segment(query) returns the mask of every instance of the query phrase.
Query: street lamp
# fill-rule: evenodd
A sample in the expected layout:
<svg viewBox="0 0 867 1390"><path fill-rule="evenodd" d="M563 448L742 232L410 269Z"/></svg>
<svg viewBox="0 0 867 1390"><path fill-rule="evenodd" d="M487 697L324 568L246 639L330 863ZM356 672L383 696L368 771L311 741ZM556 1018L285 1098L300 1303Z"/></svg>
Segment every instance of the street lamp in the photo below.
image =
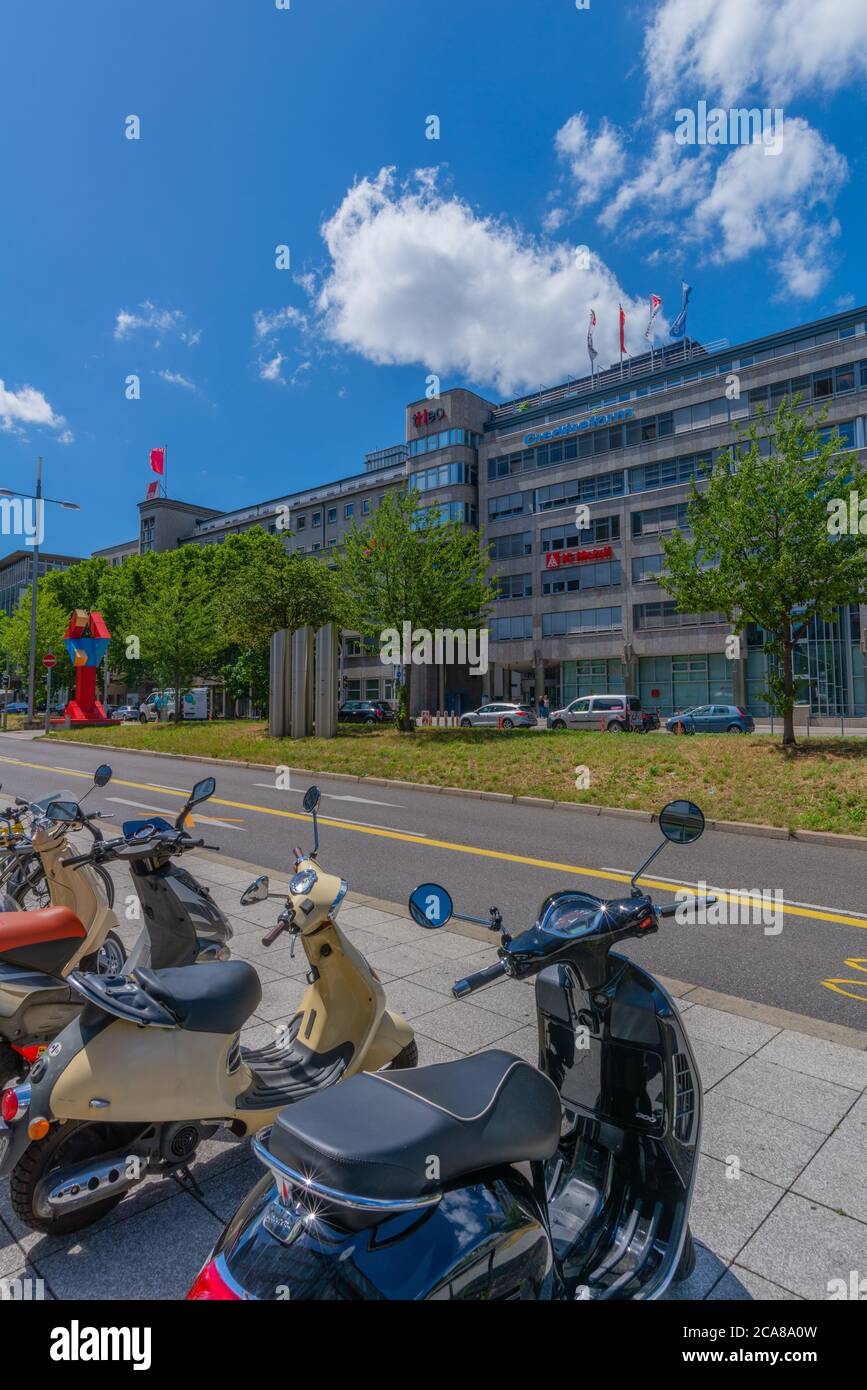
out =
<svg viewBox="0 0 867 1390"><path fill-rule="evenodd" d="M79 505L72 501L42 497L42 456L37 461L36 490L35 494L27 494L6 488L0 488L0 496L17 496L36 501L36 532L34 538L31 588L31 616L29 661L28 722L33 722L35 715L35 688L36 642L39 531L41 524L41 508L46 503L56 504L67 510L80 510Z"/></svg>

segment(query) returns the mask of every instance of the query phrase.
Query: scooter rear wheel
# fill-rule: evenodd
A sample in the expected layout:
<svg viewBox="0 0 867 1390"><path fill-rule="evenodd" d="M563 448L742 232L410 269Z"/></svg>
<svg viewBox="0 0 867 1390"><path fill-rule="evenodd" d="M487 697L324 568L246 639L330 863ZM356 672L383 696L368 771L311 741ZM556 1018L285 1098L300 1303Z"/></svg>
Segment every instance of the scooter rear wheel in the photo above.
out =
<svg viewBox="0 0 867 1390"><path fill-rule="evenodd" d="M119 1133L114 1137L112 1127L80 1121L58 1126L45 1140L32 1143L26 1148L11 1174L10 1197L15 1214L30 1228L42 1233L57 1235L69 1234L93 1224L107 1214L123 1199L126 1189L118 1194L64 1215L44 1215L36 1210L36 1191L39 1183L55 1169L112 1152L120 1141L121 1127L115 1127Z"/></svg>
<svg viewBox="0 0 867 1390"><path fill-rule="evenodd" d="M418 1050L416 1041L414 1039L404 1047L382 1070L394 1070L411 1068L418 1065Z"/></svg>

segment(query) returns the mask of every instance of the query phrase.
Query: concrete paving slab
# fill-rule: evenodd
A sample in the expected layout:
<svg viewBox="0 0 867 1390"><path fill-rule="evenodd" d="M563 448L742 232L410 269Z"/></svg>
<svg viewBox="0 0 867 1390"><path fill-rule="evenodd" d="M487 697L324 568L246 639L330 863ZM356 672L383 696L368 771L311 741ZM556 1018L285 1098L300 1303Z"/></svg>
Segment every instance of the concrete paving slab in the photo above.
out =
<svg viewBox="0 0 867 1390"><path fill-rule="evenodd" d="M717 1089L706 1095L702 1133L702 1152L725 1163L739 1162L742 1170L785 1189L797 1178L826 1140L825 1134L743 1103Z"/></svg>
<svg viewBox="0 0 867 1390"><path fill-rule="evenodd" d="M771 1040L777 1031L774 1027L764 1023L711 1009L699 1003L695 1003L683 1016L689 1037L725 1047L749 1055L754 1053Z"/></svg>
<svg viewBox="0 0 867 1390"><path fill-rule="evenodd" d="M831 1281L842 1280L844 1288L849 1285L852 1272L857 1271L862 1279L867 1273L867 1225L832 1211L827 1207L793 1194L787 1194L738 1255L738 1264L773 1282L778 1282L805 1298L827 1300L834 1286Z"/></svg>
<svg viewBox="0 0 867 1390"><path fill-rule="evenodd" d="M718 1090L754 1107L827 1133L833 1130L851 1106L853 1093L849 1090L752 1057L718 1083Z"/></svg>
<svg viewBox="0 0 867 1390"><path fill-rule="evenodd" d="M389 983L387 995L388 1007L398 1012L408 1019L414 1020L443 1007L443 994L417 984L408 978L399 978Z"/></svg>
<svg viewBox="0 0 867 1390"><path fill-rule="evenodd" d="M794 1071L839 1085L850 1087L859 1092L867 1088L867 1052L859 1052L832 1042L787 1030L777 1034L759 1051L760 1059L786 1067Z"/></svg>
<svg viewBox="0 0 867 1390"><path fill-rule="evenodd" d="M427 966L407 977L414 983L436 990L451 999L452 984L463 975L470 973L493 963L495 956L490 951L481 951L467 957L461 957L459 969L449 960Z"/></svg>
<svg viewBox="0 0 867 1390"><path fill-rule="evenodd" d="M867 1185L865 1181L865 1162L867 1150L861 1140L840 1128L831 1135L794 1183L794 1192L862 1222L867 1226Z"/></svg>
<svg viewBox="0 0 867 1390"><path fill-rule="evenodd" d="M694 1237L708 1247L722 1261L731 1262L783 1196L780 1188L744 1172L737 1179L727 1177L726 1165L705 1154L700 1161L697 1173L690 1222Z"/></svg>
<svg viewBox="0 0 867 1390"><path fill-rule="evenodd" d="M708 1295L708 1301L743 1301L758 1300L801 1301L800 1296L759 1276L735 1263L729 1269Z"/></svg>
<svg viewBox="0 0 867 1390"><path fill-rule="evenodd" d="M727 1075L747 1060L747 1054L714 1044L699 1038L691 1038L690 1041L702 1081L706 1093Z"/></svg>
<svg viewBox="0 0 867 1390"><path fill-rule="evenodd" d="M367 957L371 965L378 971L385 970L393 977L401 977L413 974L434 963L437 958L421 947L394 945L372 951Z"/></svg>
<svg viewBox="0 0 867 1390"><path fill-rule="evenodd" d="M427 1036L461 1052L468 1053L493 1045L514 1030L514 1023L468 1002L457 1001L425 1014L419 1022L418 1029Z"/></svg>

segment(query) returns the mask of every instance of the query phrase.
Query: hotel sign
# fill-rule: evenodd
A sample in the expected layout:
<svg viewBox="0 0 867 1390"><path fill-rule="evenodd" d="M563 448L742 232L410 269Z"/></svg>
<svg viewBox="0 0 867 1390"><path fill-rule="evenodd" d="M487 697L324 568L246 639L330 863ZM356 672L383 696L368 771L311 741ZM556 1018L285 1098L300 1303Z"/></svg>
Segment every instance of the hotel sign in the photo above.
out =
<svg viewBox="0 0 867 1390"><path fill-rule="evenodd" d="M622 422L634 416L632 408L622 408L605 414L586 417L578 421L569 421L550 430L525 434L524 439L525 446L532 446L593 429Z"/></svg>
<svg viewBox="0 0 867 1390"><path fill-rule="evenodd" d="M545 570L553 570L564 566L594 561L600 561L612 558L613 552L610 544L590 549L578 549L551 551L546 554Z"/></svg>

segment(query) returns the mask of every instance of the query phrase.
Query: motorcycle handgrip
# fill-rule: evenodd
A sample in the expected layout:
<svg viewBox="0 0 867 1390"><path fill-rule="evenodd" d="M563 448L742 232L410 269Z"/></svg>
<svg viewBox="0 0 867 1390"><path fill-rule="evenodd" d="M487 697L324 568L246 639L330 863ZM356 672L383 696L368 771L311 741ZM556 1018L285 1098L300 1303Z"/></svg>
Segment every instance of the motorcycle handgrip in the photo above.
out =
<svg viewBox="0 0 867 1390"><path fill-rule="evenodd" d="M266 946L270 946L284 930L285 923L279 921L274 928L273 928L262 937L262 944Z"/></svg>
<svg viewBox="0 0 867 1390"><path fill-rule="evenodd" d="M60 864L64 867L77 867L82 865L91 861L91 854L88 853L83 855L75 856L62 860Z"/></svg>
<svg viewBox="0 0 867 1390"><path fill-rule="evenodd" d="M28 806L30 803L26 799L19 797L15 797L15 806Z"/></svg>
<svg viewBox="0 0 867 1390"><path fill-rule="evenodd" d="M679 905L675 904L663 907L656 907L657 915L662 918L671 917L675 917Z"/></svg>
<svg viewBox="0 0 867 1390"><path fill-rule="evenodd" d="M656 908L657 915L661 917L674 917L680 906L688 910L701 906L710 906L715 904L718 900L717 895L710 894L695 897L691 900L680 904L674 904L661 908Z"/></svg>
<svg viewBox="0 0 867 1390"><path fill-rule="evenodd" d="M502 961L497 962L455 982L452 987L452 993L455 998L460 998L498 979L507 973L506 969Z"/></svg>

